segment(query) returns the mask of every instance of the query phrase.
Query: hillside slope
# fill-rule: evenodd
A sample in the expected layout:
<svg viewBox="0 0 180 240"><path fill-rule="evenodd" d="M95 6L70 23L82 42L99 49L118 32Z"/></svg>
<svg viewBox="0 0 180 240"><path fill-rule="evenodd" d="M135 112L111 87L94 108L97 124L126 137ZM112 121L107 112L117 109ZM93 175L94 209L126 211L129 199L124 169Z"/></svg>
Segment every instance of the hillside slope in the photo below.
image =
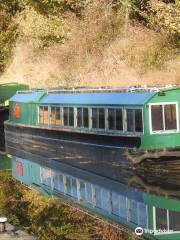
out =
<svg viewBox="0 0 180 240"><path fill-rule="evenodd" d="M92 1L82 5L82 1L67 1L71 7L66 5L62 7L61 12L57 12L60 6L50 7L49 5L43 6L41 3L38 7L28 3L13 15L13 20L18 34L11 47L11 53L1 75L1 82L10 82L15 81L29 84L33 87L50 87L59 85L72 86L108 86L151 85L180 84L180 28L179 24L180 16L180 8L179 4L173 1L166 3L159 1L145 1L149 4L142 3L143 1L139 1L140 6L135 6L132 2L124 0L120 2L116 1L111 2L105 1ZM57 3L59 0L53 0ZM43 7L43 12L40 6Z"/></svg>

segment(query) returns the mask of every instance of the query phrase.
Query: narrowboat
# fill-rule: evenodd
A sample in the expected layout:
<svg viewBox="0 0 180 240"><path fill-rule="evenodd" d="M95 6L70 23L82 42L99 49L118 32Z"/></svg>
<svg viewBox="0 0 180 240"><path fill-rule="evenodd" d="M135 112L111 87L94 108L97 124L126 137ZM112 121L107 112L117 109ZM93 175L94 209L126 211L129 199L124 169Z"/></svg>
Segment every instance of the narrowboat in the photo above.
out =
<svg viewBox="0 0 180 240"><path fill-rule="evenodd" d="M180 131L179 127L180 119L180 88L174 88L150 89L134 89L133 91L123 90L104 90L100 91L96 90L89 90L60 91L53 90L49 91L45 90L19 91L10 99L10 114L9 119L5 124L6 144L7 150L10 154L12 148L28 148L35 152L43 155L46 148L52 156L52 157L62 155L67 163L75 164L75 159L72 163L71 159L76 151L76 159L82 150L87 147L92 150L88 153L93 156L93 147L104 149L110 148L118 151L119 157L119 162L130 160L134 165L148 159L176 159L180 157ZM101 155L98 161L101 162Z"/></svg>
<svg viewBox="0 0 180 240"><path fill-rule="evenodd" d="M84 210L114 224L126 227L126 229L133 231L138 227L143 229L145 239L166 240L180 240L180 202L178 199L165 196L159 196L144 192L140 190L102 176L97 175L87 171L64 164L54 160L51 162L46 160L46 158L39 158L39 156L33 160L20 158L13 155L13 176L19 181L31 188L35 189L42 194L48 197L54 196L59 197L67 203Z"/></svg>
<svg viewBox="0 0 180 240"><path fill-rule="evenodd" d="M9 117L9 98L13 96L16 92L18 90L26 90L30 88L28 86L24 84L12 83L6 83L4 84L0 84L0 150L3 151L5 150L4 130L4 121L8 119Z"/></svg>

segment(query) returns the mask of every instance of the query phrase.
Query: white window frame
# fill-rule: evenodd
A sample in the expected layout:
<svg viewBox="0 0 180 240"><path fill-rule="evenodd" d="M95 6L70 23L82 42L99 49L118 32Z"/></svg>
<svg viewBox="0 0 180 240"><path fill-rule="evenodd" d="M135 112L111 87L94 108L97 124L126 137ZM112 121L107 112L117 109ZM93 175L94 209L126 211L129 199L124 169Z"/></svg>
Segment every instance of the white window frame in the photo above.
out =
<svg viewBox="0 0 180 240"><path fill-rule="evenodd" d="M150 103L149 106L149 125L150 133L151 135L156 134L160 134L175 133L179 132L179 116L178 111L179 107L178 106L178 102L160 102L158 103ZM176 125L177 129L171 130L165 130L165 124L164 107L166 105L172 105L170 104L175 105L176 105ZM152 129L152 115L151 106L156 106L158 105L162 105L163 107L163 126L164 130L160 130L154 131Z"/></svg>
<svg viewBox="0 0 180 240"><path fill-rule="evenodd" d="M89 107L78 106L76 107L75 108L76 113L75 116L75 128L80 129L85 129L86 130L90 128L90 112ZM77 125L78 119L77 120L78 116L77 111L78 108L81 108L82 114L82 123L84 121L83 118L84 116L83 109L87 109L88 111L88 127L84 127L84 126L81 127Z"/></svg>
<svg viewBox="0 0 180 240"><path fill-rule="evenodd" d="M50 114L51 114L50 110L50 106L48 105L38 105L38 125L45 126L49 126L50 124ZM44 124L44 115L43 118L43 123L40 123L40 107L44 107L42 108L47 107L48 107L48 124Z"/></svg>
<svg viewBox="0 0 180 240"><path fill-rule="evenodd" d="M91 115L90 116L91 122L90 127L91 125L91 130L94 131L103 132L107 130L106 128L106 108L104 107L98 107L94 106L96 107L91 107L91 112L90 113ZM105 126L104 128L99 128L99 109L104 109L104 125L105 123L104 127ZM92 112L93 114L93 109L97 109L98 111L97 118L98 124L98 128L93 128L93 116Z"/></svg>
<svg viewBox="0 0 180 240"><path fill-rule="evenodd" d="M126 134L133 135L144 135L144 115L143 108L141 107L137 108L139 107L125 107L124 110L124 129ZM135 131L135 119L133 119L134 123L134 127L133 125L134 131L130 132L131 131L127 131L127 109L137 110L141 110L142 116L142 127L143 131L141 132L139 132ZM134 117L135 117L134 113L133 116Z"/></svg>
<svg viewBox="0 0 180 240"><path fill-rule="evenodd" d="M61 127L62 125L62 116L61 111L62 113L61 108L61 106L59 105L49 105L49 125L53 127ZM60 108L60 120L61 124L57 125L59 124L52 124L52 107L55 107L55 116L56 114L56 108Z"/></svg>
<svg viewBox="0 0 180 240"><path fill-rule="evenodd" d="M76 114L76 110L74 106L64 105L63 104L62 109L63 109L61 113L62 115L62 126L66 128L71 128L71 129L76 127L76 125L74 124L76 124L75 120ZM73 110L73 118L74 116L73 126L70 126L69 123L69 108L72 108ZM68 117L67 122L68 120L68 125L64 125L64 108L68 108L68 112L67 117Z"/></svg>
<svg viewBox="0 0 180 240"><path fill-rule="evenodd" d="M110 133L119 133L123 134L124 132L124 111L123 107L107 107L106 110L106 131ZM113 129L109 129L109 125L108 114L108 110L111 109L120 110L118 109L122 110L122 130ZM116 118L115 120L115 125L116 123Z"/></svg>

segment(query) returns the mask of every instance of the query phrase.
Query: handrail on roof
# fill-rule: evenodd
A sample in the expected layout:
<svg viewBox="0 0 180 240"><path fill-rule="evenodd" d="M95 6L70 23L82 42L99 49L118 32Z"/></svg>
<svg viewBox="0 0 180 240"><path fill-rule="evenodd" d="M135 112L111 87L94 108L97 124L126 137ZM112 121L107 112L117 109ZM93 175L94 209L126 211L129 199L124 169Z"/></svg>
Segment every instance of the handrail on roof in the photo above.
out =
<svg viewBox="0 0 180 240"><path fill-rule="evenodd" d="M39 91L45 91L48 93L83 93L108 92L157 92L170 89L176 88L179 86L175 85L167 85L163 87L154 87L156 86L148 87L147 86L141 87L137 86L123 87L106 87L88 88L76 87L60 89L43 89L39 89L23 90L19 90L15 93L20 94L25 93L29 94L32 93Z"/></svg>

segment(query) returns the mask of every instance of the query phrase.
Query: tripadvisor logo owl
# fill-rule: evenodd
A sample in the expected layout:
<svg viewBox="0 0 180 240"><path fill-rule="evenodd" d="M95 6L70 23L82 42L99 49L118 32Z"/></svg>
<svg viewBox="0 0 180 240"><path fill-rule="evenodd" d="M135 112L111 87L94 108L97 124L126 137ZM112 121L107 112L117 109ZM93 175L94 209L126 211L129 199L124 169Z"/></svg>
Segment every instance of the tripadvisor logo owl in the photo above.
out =
<svg viewBox="0 0 180 240"><path fill-rule="evenodd" d="M139 227L138 226L135 230L135 233L137 236L141 236L142 235L144 231L143 228Z"/></svg>

